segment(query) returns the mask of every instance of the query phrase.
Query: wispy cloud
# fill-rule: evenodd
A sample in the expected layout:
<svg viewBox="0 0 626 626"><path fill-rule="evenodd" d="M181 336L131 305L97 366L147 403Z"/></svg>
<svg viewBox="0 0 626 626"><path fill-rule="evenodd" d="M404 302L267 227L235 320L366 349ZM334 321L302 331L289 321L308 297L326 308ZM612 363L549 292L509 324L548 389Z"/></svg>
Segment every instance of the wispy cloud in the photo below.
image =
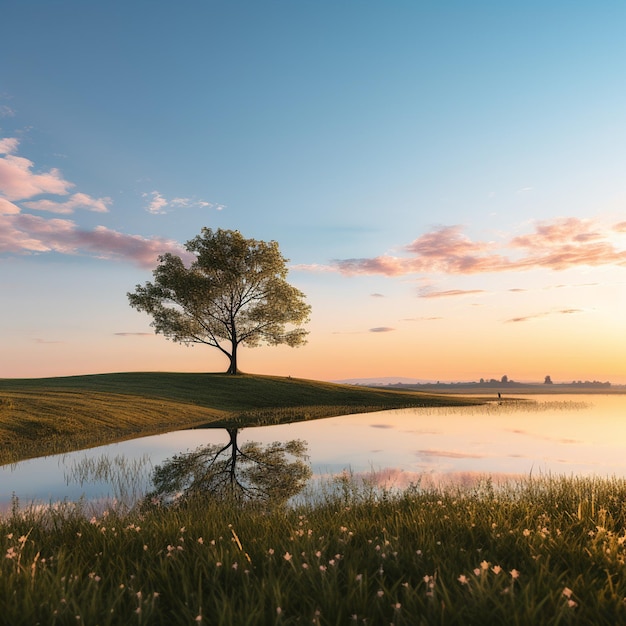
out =
<svg viewBox="0 0 626 626"><path fill-rule="evenodd" d="M148 337L153 337L155 333L137 332L117 332L113 334L116 336L127 337L131 336Z"/></svg>
<svg viewBox="0 0 626 626"><path fill-rule="evenodd" d="M433 291L429 291L427 290L420 293L419 298L433 298L450 297L454 297L484 293L486 291L480 289L470 290L463 290L455 289L457 290Z"/></svg>
<svg viewBox="0 0 626 626"><path fill-rule="evenodd" d="M466 452L462 452L443 450L427 449L417 450L416 454L419 456L432 457L454 458L458 459L469 458L486 458L488 455L480 454L474 454Z"/></svg>
<svg viewBox="0 0 626 626"><path fill-rule="evenodd" d="M383 294L379 293L373 293L369 295L374 298L384 298L385 296Z"/></svg>
<svg viewBox="0 0 626 626"><path fill-rule="evenodd" d="M502 243L470 240L459 225L442 227L422 235L401 249L402 256L385 255L371 258L336 260L330 266L344 275L375 275L396 276L433 273L459 275L538 269L563 270L581 266L626 265L626 241L620 240L621 246L616 243L616 236L626 231L626 223L622 222L609 227L603 227L590 220L575 218L560 218L536 223L532 232L512 238Z"/></svg>
<svg viewBox="0 0 626 626"><path fill-rule="evenodd" d="M545 312L524 316L516 317L506 320L505 319L505 323L513 323L524 322L536 319L554 315L568 315L577 313L581 313L584 311L581 309L563 309L557 311Z"/></svg>
<svg viewBox="0 0 626 626"><path fill-rule="evenodd" d="M404 318L403 321L407 321L411 322L418 321L432 321L445 319L441 316L431 316L429 317L422 317Z"/></svg>
<svg viewBox="0 0 626 626"><path fill-rule="evenodd" d="M154 190L154 191L143 193L142 197L148 199L148 204L145 210L154 215L158 215L165 214L173 210L181 208L211 208L220 211L224 209L225 205L213 203L200 199L184 197L176 197L169 200L165 198L161 192Z"/></svg>
<svg viewBox="0 0 626 626"><path fill-rule="evenodd" d="M10 107L7 105L0 105L0 118L5 117L12 117L15 115L15 111Z"/></svg>
<svg viewBox="0 0 626 626"><path fill-rule="evenodd" d="M142 197L146 198L150 198L149 204L146 208L147 211L152 214L164 214L168 211L165 210L168 205L167 200L157 191L153 191L149 193L143 193Z"/></svg>
<svg viewBox="0 0 626 626"><path fill-rule="evenodd" d="M391 332L395 330L394 328L388 327L375 327L369 329L369 332L374 333L382 333Z"/></svg>

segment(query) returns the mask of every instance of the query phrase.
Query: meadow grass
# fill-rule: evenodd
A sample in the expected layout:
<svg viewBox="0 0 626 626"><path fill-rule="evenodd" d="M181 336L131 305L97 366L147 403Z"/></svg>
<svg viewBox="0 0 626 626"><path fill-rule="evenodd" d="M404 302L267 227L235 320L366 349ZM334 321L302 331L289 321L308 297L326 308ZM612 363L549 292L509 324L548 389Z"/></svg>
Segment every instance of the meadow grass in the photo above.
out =
<svg viewBox="0 0 626 626"><path fill-rule="evenodd" d="M80 504L21 513L17 508L0 521L0 624L209 624L213 625L276 624L361 625L582 624L597 625L626 623L626 480L616 479L544 477L522 480L497 488L487 478L470 488L421 488L418 484L402 492L379 491L344 477L291 507L271 511L212 502L210 497L175 509L105 513L90 518Z"/></svg>
<svg viewBox="0 0 626 626"><path fill-rule="evenodd" d="M403 407L468 405L477 401L462 398L393 390L376 389L281 377L249 375L231 376L223 374L151 373L138 372L34 379L0 379L0 464L13 463L27 458L71 451L190 427L257 426Z"/></svg>

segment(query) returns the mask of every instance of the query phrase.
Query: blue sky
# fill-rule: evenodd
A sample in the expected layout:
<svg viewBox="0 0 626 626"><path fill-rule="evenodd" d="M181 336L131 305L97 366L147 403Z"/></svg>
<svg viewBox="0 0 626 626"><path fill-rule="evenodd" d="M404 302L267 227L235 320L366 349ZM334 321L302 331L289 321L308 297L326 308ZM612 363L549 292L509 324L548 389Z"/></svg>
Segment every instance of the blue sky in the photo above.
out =
<svg viewBox="0 0 626 626"><path fill-rule="evenodd" d="M3 60L0 65L0 279L3 295L0 335L4 348L0 376L32 376L143 369L213 371L227 368L217 353L175 345L151 334L149 319L128 307L125 293L149 278L159 252L176 249L204 227L238 229L247 237L277 240L291 264L290 281L303 290L314 310L309 344L301 349L257 348L244 355L243 370L329 379L384 375L451 380L507 375L515 379L599 379L626 382L623 310L626 257L626 81L626 42L623 34L626 6L618 2L193 2L7 2L3 8Z"/></svg>

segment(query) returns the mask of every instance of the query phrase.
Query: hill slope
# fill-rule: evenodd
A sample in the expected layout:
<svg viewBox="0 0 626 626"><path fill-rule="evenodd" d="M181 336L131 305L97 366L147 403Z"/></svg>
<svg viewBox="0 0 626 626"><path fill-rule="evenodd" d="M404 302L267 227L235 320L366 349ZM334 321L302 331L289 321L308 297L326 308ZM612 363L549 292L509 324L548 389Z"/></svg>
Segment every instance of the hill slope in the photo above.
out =
<svg viewBox="0 0 626 626"><path fill-rule="evenodd" d="M230 376L223 374L167 373L137 372L34 379L0 379L0 464L114 442L136 437L193 427L256 426L403 407L472 404L472 400L405 391L364 388L309 380L251 375Z"/></svg>

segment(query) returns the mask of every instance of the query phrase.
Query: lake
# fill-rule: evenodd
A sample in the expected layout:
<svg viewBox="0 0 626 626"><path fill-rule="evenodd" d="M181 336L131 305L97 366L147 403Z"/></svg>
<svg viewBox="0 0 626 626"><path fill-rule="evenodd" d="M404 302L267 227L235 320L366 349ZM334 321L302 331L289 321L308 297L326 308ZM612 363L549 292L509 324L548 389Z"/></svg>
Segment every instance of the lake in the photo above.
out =
<svg viewBox="0 0 626 626"><path fill-rule="evenodd" d="M314 477L323 479L347 471L358 476L366 475L376 485L401 488L419 480L424 484L452 481L464 484L486 475L498 478L538 475L586 475L626 477L626 395L536 395L520 398L521 402L492 403L476 407L405 409L351 415L286 425L242 429L239 444L251 440L266 443L296 439L306 440ZM14 495L22 506L31 503L46 503L83 498L96 502L111 498L137 497L146 490L151 469L174 454L190 450L207 443L226 443L229 437L224 429L198 429L172 432L63 455L40 458L0 467L0 510L8 510ZM110 480L85 482L86 470L97 468L108 470Z"/></svg>

